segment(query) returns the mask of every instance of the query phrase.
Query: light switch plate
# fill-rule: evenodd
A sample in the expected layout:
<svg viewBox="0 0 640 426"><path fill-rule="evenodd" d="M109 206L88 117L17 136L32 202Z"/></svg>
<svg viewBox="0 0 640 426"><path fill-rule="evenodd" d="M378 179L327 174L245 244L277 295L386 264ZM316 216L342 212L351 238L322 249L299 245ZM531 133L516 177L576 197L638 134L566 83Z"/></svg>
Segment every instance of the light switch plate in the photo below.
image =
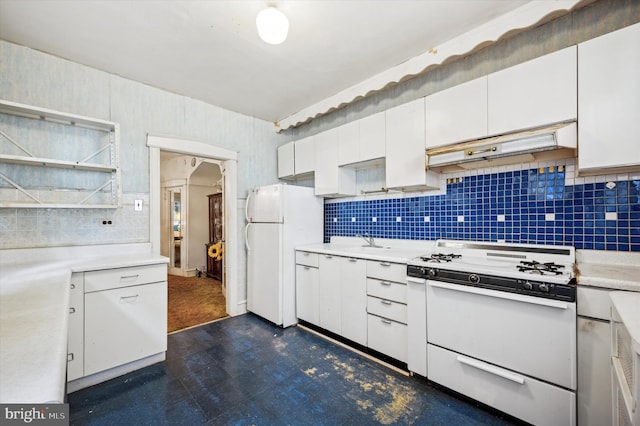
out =
<svg viewBox="0 0 640 426"><path fill-rule="evenodd" d="M139 199L134 201L134 210L137 211L142 211L143 205L143 201Z"/></svg>

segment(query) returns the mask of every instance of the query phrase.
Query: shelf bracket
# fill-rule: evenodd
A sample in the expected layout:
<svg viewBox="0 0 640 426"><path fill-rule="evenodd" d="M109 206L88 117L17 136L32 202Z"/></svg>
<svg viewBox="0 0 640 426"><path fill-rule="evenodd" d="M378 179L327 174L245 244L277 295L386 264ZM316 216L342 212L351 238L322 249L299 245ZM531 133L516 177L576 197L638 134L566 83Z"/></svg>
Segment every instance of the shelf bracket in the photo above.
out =
<svg viewBox="0 0 640 426"><path fill-rule="evenodd" d="M4 175L0 173L0 178L4 179L6 181L19 191L35 201L40 204L42 204L42 203L39 199L32 195L26 190L16 183Z"/></svg>
<svg viewBox="0 0 640 426"><path fill-rule="evenodd" d="M112 178L110 179L102 185L89 194L84 198L80 201L79 200L78 204L82 204L90 198L95 194L107 186L107 185L112 184L114 183L114 179Z"/></svg>
<svg viewBox="0 0 640 426"><path fill-rule="evenodd" d="M7 140L31 157L34 157L34 155L25 148L18 143L18 142L11 138L11 137L1 130L0 129L0 134L6 138Z"/></svg>

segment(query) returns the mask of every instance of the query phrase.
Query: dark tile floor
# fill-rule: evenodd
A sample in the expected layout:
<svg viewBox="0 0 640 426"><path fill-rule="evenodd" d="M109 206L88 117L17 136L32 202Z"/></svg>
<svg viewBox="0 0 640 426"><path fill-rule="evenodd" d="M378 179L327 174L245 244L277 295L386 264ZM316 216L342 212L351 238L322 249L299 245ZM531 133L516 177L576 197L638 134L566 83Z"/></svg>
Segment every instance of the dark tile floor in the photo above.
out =
<svg viewBox="0 0 640 426"><path fill-rule="evenodd" d="M422 378L406 377L297 327L279 329L250 313L169 335L166 361L69 395L71 425L228 425L362 425L366 424L475 425L505 425L511 423L489 412L441 391Z"/></svg>

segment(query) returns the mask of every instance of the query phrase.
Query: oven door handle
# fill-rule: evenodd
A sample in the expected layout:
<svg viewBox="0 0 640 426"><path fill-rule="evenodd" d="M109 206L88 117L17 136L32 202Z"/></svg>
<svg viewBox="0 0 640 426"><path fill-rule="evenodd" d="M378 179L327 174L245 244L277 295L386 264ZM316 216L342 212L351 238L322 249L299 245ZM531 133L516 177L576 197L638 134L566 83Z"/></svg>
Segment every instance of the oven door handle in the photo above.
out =
<svg viewBox="0 0 640 426"><path fill-rule="evenodd" d="M430 286L455 291L497 298L519 302L566 310L569 306L565 302L517 294L492 290L476 287L472 287L447 283L438 281L433 281L429 280L428 283Z"/></svg>
<svg viewBox="0 0 640 426"><path fill-rule="evenodd" d="M511 381L522 385L525 383L524 377L521 376L502 369L479 361L474 359L458 355L456 359L459 363L464 364Z"/></svg>

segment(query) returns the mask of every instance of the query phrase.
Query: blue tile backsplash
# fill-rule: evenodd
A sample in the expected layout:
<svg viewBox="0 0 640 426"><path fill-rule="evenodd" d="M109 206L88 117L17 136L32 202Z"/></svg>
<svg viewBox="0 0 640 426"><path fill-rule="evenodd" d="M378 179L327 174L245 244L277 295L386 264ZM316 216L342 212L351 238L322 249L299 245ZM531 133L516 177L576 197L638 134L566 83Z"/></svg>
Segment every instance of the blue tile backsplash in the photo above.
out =
<svg viewBox="0 0 640 426"><path fill-rule="evenodd" d="M629 251L640 252L640 180L617 180L589 183L567 184L564 165L527 169L446 179L446 194L383 199L330 202L325 203L325 242L332 236L353 236L358 233L368 232L372 237L415 240L451 239L559 245L571 245L578 249Z"/></svg>

